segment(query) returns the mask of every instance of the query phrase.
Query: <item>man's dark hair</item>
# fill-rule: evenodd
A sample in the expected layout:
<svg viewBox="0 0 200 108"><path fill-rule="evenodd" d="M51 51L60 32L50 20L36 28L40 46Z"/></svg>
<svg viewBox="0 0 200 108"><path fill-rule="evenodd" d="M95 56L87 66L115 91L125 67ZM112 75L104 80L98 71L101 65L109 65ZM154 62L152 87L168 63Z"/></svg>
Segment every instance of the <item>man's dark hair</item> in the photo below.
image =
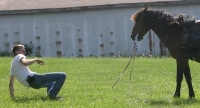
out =
<svg viewBox="0 0 200 108"><path fill-rule="evenodd" d="M17 44L12 47L12 52L15 56L16 55L16 51L19 51L20 47L24 47L25 46L21 44Z"/></svg>

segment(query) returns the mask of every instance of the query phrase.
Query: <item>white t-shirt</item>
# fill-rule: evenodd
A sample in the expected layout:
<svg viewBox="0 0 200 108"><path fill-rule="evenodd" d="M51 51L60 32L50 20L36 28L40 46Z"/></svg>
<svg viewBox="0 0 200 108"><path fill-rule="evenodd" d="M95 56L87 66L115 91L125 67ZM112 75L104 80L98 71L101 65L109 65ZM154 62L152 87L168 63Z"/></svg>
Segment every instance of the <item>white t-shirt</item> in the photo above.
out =
<svg viewBox="0 0 200 108"><path fill-rule="evenodd" d="M25 66L19 61L23 58L27 59L26 58L26 56L22 54L18 54L17 57L16 55L12 61L10 69L10 75L14 75L17 80L22 84L27 87L29 87L29 85L27 81L26 80L28 76L34 76L32 75L36 74L36 72L32 72L28 67L29 66Z"/></svg>

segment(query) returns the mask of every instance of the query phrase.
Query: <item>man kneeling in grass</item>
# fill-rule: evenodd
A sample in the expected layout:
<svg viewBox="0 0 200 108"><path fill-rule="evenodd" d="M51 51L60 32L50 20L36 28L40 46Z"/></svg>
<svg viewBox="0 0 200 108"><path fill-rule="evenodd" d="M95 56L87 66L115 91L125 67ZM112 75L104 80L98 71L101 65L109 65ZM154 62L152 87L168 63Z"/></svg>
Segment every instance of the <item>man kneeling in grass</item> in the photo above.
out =
<svg viewBox="0 0 200 108"><path fill-rule="evenodd" d="M19 44L12 46L12 51L14 55L14 59L12 61L10 69L10 81L9 85L10 95L12 97L14 97L14 82L15 78L22 84L27 87L31 87L35 89L44 88L42 87L47 87L47 93L50 99L54 100L58 100L62 98L58 96L57 96L62 86L65 81L66 77L65 73L61 72L54 72L43 74L39 74L30 70L28 66L36 62L37 63L40 65L44 65L44 61L40 59L37 58L33 59L26 59L25 52L26 54L24 45Z"/></svg>

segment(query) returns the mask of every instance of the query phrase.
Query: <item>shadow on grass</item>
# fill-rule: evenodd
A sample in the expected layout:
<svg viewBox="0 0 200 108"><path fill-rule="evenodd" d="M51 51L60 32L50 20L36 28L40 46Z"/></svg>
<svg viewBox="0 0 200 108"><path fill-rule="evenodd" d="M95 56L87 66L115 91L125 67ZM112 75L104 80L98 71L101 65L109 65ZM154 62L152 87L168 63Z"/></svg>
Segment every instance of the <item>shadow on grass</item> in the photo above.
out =
<svg viewBox="0 0 200 108"><path fill-rule="evenodd" d="M156 105L154 106L161 105L169 105L170 103L170 102L163 100L149 100L148 104L149 103L151 105Z"/></svg>
<svg viewBox="0 0 200 108"><path fill-rule="evenodd" d="M174 106L189 105L196 104L200 104L200 100L194 99L187 99L177 98L173 98L172 101L166 100L149 100L148 103L153 106L167 106L171 105Z"/></svg>
<svg viewBox="0 0 200 108"><path fill-rule="evenodd" d="M14 102L21 103L26 103L32 101L39 101L37 100L45 101L50 99L46 96L39 96L31 97L27 97L23 96L25 97L16 97L12 99Z"/></svg>
<svg viewBox="0 0 200 108"><path fill-rule="evenodd" d="M173 103L172 101L173 105L178 105L176 106L183 105L189 105L199 103L200 105L200 100L194 99L196 98L191 99L187 99L177 98L173 98Z"/></svg>

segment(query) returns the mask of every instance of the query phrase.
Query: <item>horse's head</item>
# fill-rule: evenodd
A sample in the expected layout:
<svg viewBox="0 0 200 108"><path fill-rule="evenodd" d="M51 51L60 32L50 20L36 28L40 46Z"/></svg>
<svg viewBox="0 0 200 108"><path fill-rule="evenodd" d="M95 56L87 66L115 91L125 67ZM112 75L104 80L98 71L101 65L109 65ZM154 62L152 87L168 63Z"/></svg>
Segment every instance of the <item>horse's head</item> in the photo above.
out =
<svg viewBox="0 0 200 108"><path fill-rule="evenodd" d="M148 7L145 8L132 15L131 20L135 22L134 26L132 30L131 37L134 41L137 35L137 40L139 41L143 39L143 37L150 29L145 23L144 25L145 13L147 11Z"/></svg>

